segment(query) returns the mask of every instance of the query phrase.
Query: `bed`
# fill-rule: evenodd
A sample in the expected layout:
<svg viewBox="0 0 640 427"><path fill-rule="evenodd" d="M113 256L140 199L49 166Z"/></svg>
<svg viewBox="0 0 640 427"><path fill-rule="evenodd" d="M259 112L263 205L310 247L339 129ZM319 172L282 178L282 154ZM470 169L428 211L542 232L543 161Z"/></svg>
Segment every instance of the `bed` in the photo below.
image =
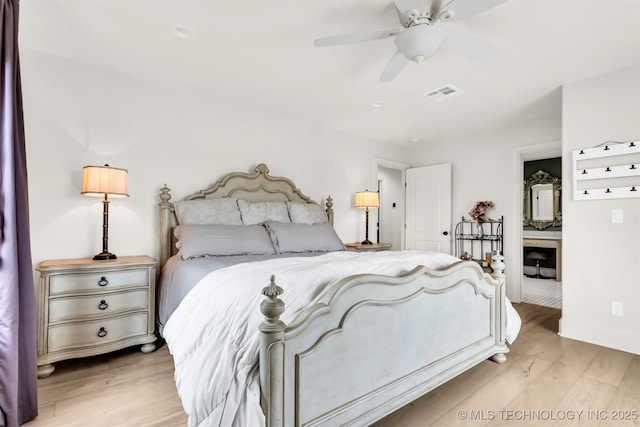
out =
<svg viewBox="0 0 640 427"><path fill-rule="evenodd" d="M519 319L505 296L504 266L501 254L494 257L492 276L484 272L477 263L459 260L450 255L417 251L347 252L333 229L333 202L329 196L322 207L303 194L289 178L271 176L267 165L259 164L254 173L232 172L208 187L174 204L166 184L160 191L160 251L159 328L174 358L176 385L191 426L311 426L368 425L412 401L441 384L488 358L500 363L506 361L507 345L518 335ZM234 209L234 201L240 212L240 224ZM289 217L284 218L283 204Z"/></svg>

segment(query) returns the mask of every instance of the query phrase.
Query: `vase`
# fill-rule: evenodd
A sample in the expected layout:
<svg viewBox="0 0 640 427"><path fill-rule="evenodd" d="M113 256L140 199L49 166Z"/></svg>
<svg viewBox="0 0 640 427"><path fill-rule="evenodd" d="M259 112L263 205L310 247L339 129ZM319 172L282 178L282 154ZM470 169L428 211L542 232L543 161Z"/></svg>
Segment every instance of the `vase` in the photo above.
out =
<svg viewBox="0 0 640 427"><path fill-rule="evenodd" d="M477 228L476 231L476 238L480 239L484 238L484 231L482 226L482 222L476 221Z"/></svg>

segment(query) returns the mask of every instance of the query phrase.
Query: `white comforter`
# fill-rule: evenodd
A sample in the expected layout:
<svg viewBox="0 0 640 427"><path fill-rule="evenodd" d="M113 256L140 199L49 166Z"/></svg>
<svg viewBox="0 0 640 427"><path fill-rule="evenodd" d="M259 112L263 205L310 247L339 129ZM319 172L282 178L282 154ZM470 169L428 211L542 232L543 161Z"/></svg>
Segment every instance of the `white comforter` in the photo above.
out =
<svg viewBox="0 0 640 427"><path fill-rule="evenodd" d="M258 327L263 318L258 308L263 297L260 290L268 285L271 274L276 276L276 283L286 291L281 297L287 306L281 318L287 324L299 311L309 305L326 286L346 276L362 273L397 275L411 270L420 264L435 269L443 268L459 260L453 256L431 252L407 251L391 251L374 253L336 252L309 258L285 258L232 266L211 273L205 277L192 289L169 319L164 329L164 336L174 359L176 385L191 426L264 426L264 418L259 405L260 396L258 363L259 347ZM520 320L511 306L506 304L511 311L507 323L517 327L510 335L510 342L517 334Z"/></svg>

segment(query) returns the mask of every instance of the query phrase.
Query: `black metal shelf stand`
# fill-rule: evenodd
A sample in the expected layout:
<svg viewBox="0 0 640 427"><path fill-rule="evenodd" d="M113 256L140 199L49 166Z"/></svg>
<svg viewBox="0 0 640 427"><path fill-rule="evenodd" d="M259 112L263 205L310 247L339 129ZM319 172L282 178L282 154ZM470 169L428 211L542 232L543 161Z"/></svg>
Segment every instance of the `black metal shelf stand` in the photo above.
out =
<svg viewBox="0 0 640 427"><path fill-rule="evenodd" d="M471 219L467 219L463 216L461 220L456 226L455 230L456 252L456 256L461 257L466 253L474 260L481 262L486 260L486 256L487 252L493 253L499 250L502 254L503 246L503 216L498 220L490 220L479 224Z"/></svg>

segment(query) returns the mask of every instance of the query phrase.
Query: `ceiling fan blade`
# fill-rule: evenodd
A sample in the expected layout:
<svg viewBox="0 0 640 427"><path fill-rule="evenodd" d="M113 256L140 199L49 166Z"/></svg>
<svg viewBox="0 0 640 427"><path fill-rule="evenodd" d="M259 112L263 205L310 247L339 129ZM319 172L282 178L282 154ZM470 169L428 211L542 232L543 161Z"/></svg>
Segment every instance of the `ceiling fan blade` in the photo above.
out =
<svg viewBox="0 0 640 427"><path fill-rule="evenodd" d="M387 82L392 80L402 71L409 61L405 55L399 50L397 50L388 63L382 73L380 79L381 82Z"/></svg>
<svg viewBox="0 0 640 427"><path fill-rule="evenodd" d="M486 61L497 55L498 49L484 41L464 33L448 29L445 31L448 33L444 42L441 47L449 51L466 57L473 60L480 61Z"/></svg>
<svg viewBox="0 0 640 427"><path fill-rule="evenodd" d="M424 0L394 0L394 4L397 10L399 15L404 14L409 11L413 10L417 10L422 13L425 9L425 5Z"/></svg>
<svg viewBox="0 0 640 427"><path fill-rule="evenodd" d="M436 20L440 19L448 21L457 21L482 12L506 2L508 0L452 0L442 7L436 18Z"/></svg>
<svg viewBox="0 0 640 427"><path fill-rule="evenodd" d="M434 22L438 17L440 13L443 9L444 5L449 3L453 0L432 0L429 9L430 16L432 17Z"/></svg>
<svg viewBox="0 0 640 427"><path fill-rule="evenodd" d="M352 44L362 42L387 38L396 35L399 30L395 29L379 29L375 30L369 30L353 33L326 37L314 40L314 45L318 47L322 47Z"/></svg>

